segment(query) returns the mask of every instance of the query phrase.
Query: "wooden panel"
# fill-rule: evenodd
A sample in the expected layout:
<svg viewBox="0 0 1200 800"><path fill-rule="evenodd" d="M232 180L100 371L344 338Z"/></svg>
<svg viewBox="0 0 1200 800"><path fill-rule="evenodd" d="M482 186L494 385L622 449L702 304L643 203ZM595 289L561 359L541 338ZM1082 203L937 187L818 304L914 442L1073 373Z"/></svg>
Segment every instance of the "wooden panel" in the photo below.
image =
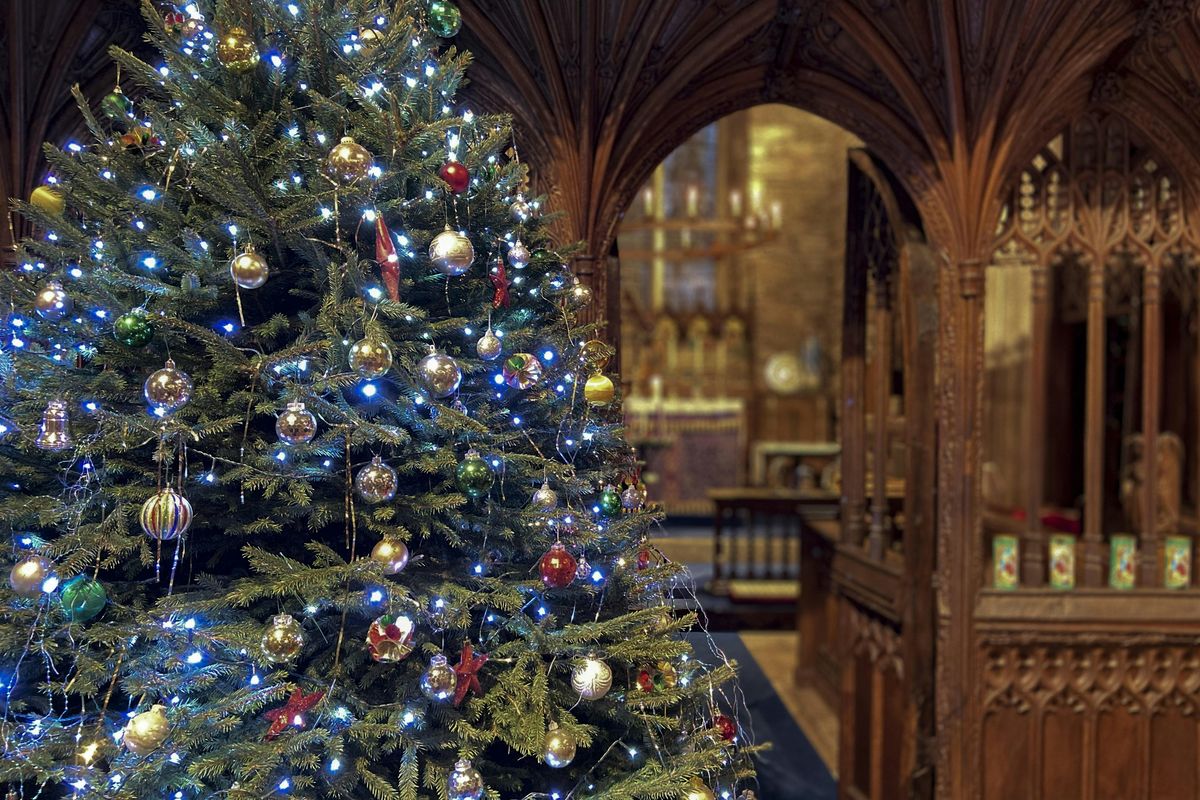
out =
<svg viewBox="0 0 1200 800"><path fill-rule="evenodd" d="M905 755L911 736L908 723L909 707L905 695L903 682L898 675L890 671L883 674L883 688L882 697L878 699L883 708L884 729L882 733L882 749L880 761L884 766L882 782L878 796L883 800L901 800L907 796L907 765Z"/></svg>
<svg viewBox="0 0 1200 800"><path fill-rule="evenodd" d="M1145 796L1142 786L1144 777L1143 766L1144 747L1143 728L1145 717L1133 714L1125 707L1118 706L1099 715L1097 726L1097 737L1098 749L1095 767L1095 800L1128 800Z"/></svg>
<svg viewBox="0 0 1200 800"><path fill-rule="evenodd" d="M871 785L872 740L871 733L874 670L868 657L856 657L851 663L850 670L853 675L854 696L850 702L853 757L852 785L869 794ZM847 717L843 714L843 726Z"/></svg>
<svg viewBox="0 0 1200 800"><path fill-rule="evenodd" d="M983 773L983 800L1017 800L1031 797L1033 788L1029 768L1030 716L1014 708L1004 708L985 716L983 730L983 754L989 754L982 759Z"/></svg>
<svg viewBox="0 0 1200 800"><path fill-rule="evenodd" d="M1049 712L1043 717L1041 738L1043 743L1041 789L1041 797L1047 800L1083 800L1082 767L1082 758L1084 735L1084 717L1070 709L1057 709Z"/></svg>
<svg viewBox="0 0 1200 800"><path fill-rule="evenodd" d="M1155 715L1150 723L1150 796L1156 800L1194 800L1200 791L1197 781L1198 762L1197 741L1197 722L1194 715L1185 715L1181 708L1171 708Z"/></svg>

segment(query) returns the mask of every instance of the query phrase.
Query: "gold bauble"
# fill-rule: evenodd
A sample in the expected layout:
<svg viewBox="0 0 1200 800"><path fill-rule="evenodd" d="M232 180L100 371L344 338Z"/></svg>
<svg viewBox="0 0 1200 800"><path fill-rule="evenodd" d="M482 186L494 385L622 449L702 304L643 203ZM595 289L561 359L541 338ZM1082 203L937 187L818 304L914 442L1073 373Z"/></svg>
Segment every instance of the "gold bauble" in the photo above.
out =
<svg viewBox="0 0 1200 800"><path fill-rule="evenodd" d="M61 216L65 209L65 199L60 191L47 185L40 185L33 190L30 197L30 204L51 216Z"/></svg>
<svg viewBox="0 0 1200 800"><path fill-rule="evenodd" d="M231 71L239 73L251 70L259 63L261 56L254 41L243 28L235 26L228 29L220 39L217 48L217 57L221 64Z"/></svg>
<svg viewBox="0 0 1200 800"><path fill-rule="evenodd" d="M601 373L596 373L587 380L584 389L584 395L589 404L596 406L605 406L611 403L615 396L615 387L613 381Z"/></svg>
<svg viewBox="0 0 1200 800"><path fill-rule="evenodd" d="M374 546L370 554L372 560L383 565L385 574L395 575L404 570L410 560L410 553L408 547L403 541L390 539L383 539Z"/></svg>
<svg viewBox="0 0 1200 800"><path fill-rule="evenodd" d="M39 290L34 300L34 307L37 315L49 321L57 321L68 315L73 307L73 300L65 290L62 283L57 280L50 280Z"/></svg>
<svg viewBox="0 0 1200 800"><path fill-rule="evenodd" d="M502 351L502 342L495 334L489 325L487 330L484 335L477 340L476 347L477 353L482 360L491 361L498 357Z"/></svg>
<svg viewBox="0 0 1200 800"><path fill-rule="evenodd" d="M9 585L18 596L26 598L37 598L43 591L43 584L53 575L53 564L48 559L36 554L28 554L20 559L12 568L9 578Z"/></svg>
<svg viewBox="0 0 1200 800"><path fill-rule="evenodd" d="M604 662L594 656L589 656L574 667L571 674L571 686L584 700L597 700L605 696L612 687L612 672L610 667Z"/></svg>
<svg viewBox="0 0 1200 800"><path fill-rule="evenodd" d="M155 704L150 710L140 713L133 717L125 727L122 741L126 749L135 755L146 756L162 745L169 733L169 723L164 706Z"/></svg>
<svg viewBox="0 0 1200 800"><path fill-rule="evenodd" d="M351 347L348 358L349 365L363 377L369 379L381 376L389 370L394 362L391 350L387 343L381 339L372 337L367 337L358 341Z"/></svg>
<svg viewBox="0 0 1200 800"><path fill-rule="evenodd" d="M265 258L254 250L253 247L248 246L244 252L236 256L230 263L230 273L237 286L244 289L256 289L263 285L269 277L269 266Z"/></svg>
<svg viewBox="0 0 1200 800"><path fill-rule="evenodd" d="M674 665L668 661L659 661L656 666L664 688L674 688L678 686L678 673Z"/></svg>
<svg viewBox="0 0 1200 800"><path fill-rule="evenodd" d="M579 358L589 368L596 371L602 370L608 364L613 349L605 342L595 339L586 341L580 348Z"/></svg>
<svg viewBox="0 0 1200 800"><path fill-rule="evenodd" d="M553 768L560 768L568 766L575 757L578 743L575 735L552 722L549 726L544 742L544 760L547 765Z"/></svg>
<svg viewBox="0 0 1200 800"><path fill-rule="evenodd" d="M373 156L366 148L359 144L351 137L345 135L331 151L325 162L325 171L328 176L338 182L348 185L367 178L373 161Z"/></svg>
<svg viewBox="0 0 1200 800"><path fill-rule="evenodd" d="M698 778L693 778L683 796L685 800L715 800L715 796L711 789Z"/></svg>
<svg viewBox="0 0 1200 800"><path fill-rule="evenodd" d="M447 225L444 230L432 239L428 251L428 256L438 271L447 276L459 276L468 271L474 261L475 253L470 239L462 233L451 230Z"/></svg>
<svg viewBox="0 0 1200 800"><path fill-rule="evenodd" d="M547 513L554 511L557 507L558 501L558 497L555 491L549 486L548 481L544 480L542 485L533 495L531 499L531 506L540 511Z"/></svg>
<svg viewBox="0 0 1200 800"><path fill-rule="evenodd" d="M281 663L289 661L299 654L305 643L305 636L300 623L289 614L281 614L273 617L270 625L264 633L261 640L262 651L268 660L275 663Z"/></svg>

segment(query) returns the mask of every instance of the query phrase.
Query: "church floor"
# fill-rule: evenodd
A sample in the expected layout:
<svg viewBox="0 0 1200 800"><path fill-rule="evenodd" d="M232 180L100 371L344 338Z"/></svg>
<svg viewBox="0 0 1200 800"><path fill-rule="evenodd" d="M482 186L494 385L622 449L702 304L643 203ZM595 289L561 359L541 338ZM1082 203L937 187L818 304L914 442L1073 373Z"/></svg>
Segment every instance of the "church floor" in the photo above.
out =
<svg viewBox="0 0 1200 800"><path fill-rule="evenodd" d="M798 633L793 630L752 630L741 627L712 633L713 641L730 657L738 660L741 668L740 681L753 720L755 741L771 741L772 749L760 758L760 797L791 798L798 800L833 800L836 796L836 777L838 729L836 714L813 689L797 687L793 680L798 654ZM710 571L712 541L710 529L698 526L671 526L653 542L668 558L688 565L698 585L703 583ZM693 640L699 651L701 636Z"/></svg>

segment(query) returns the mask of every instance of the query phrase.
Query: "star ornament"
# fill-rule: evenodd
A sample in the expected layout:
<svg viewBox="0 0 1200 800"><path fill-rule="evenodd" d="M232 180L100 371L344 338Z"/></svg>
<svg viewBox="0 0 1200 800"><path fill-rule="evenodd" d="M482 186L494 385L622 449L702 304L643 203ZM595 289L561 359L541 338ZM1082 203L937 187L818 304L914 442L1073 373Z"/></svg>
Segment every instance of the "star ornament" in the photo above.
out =
<svg viewBox="0 0 1200 800"><path fill-rule="evenodd" d="M453 666L457 679L453 704L458 707L463 702L469 690L481 695L482 692L477 673L489 658L486 654L475 655L470 642L464 642L459 663Z"/></svg>
<svg viewBox="0 0 1200 800"><path fill-rule="evenodd" d="M325 691L318 691L306 696L301 689L297 688L291 693L284 706L265 712L263 716L271 723L265 735L265 740L273 740L290 725L303 729L306 725L304 714L315 706L324 697Z"/></svg>

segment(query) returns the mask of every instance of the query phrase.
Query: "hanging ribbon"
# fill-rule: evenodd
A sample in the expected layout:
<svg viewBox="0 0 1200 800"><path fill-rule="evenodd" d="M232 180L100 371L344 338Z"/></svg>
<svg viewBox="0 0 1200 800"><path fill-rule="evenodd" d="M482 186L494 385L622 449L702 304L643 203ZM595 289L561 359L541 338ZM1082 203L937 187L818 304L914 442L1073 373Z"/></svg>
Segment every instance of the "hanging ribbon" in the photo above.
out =
<svg viewBox="0 0 1200 800"><path fill-rule="evenodd" d="M489 278L495 289L492 301L492 307L496 309L509 304L509 283L503 258L498 254L494 265L489 272Z"/></svg>
<svg viewBox="0 0 1200 800"><path fill-rule="evenodd" d="M376 236L375 251L375 257L380 267L382 279L392 302L399 302L399 281L400 277L399 258L393 241L382 215L377 213L375 221Z"/></svg>

